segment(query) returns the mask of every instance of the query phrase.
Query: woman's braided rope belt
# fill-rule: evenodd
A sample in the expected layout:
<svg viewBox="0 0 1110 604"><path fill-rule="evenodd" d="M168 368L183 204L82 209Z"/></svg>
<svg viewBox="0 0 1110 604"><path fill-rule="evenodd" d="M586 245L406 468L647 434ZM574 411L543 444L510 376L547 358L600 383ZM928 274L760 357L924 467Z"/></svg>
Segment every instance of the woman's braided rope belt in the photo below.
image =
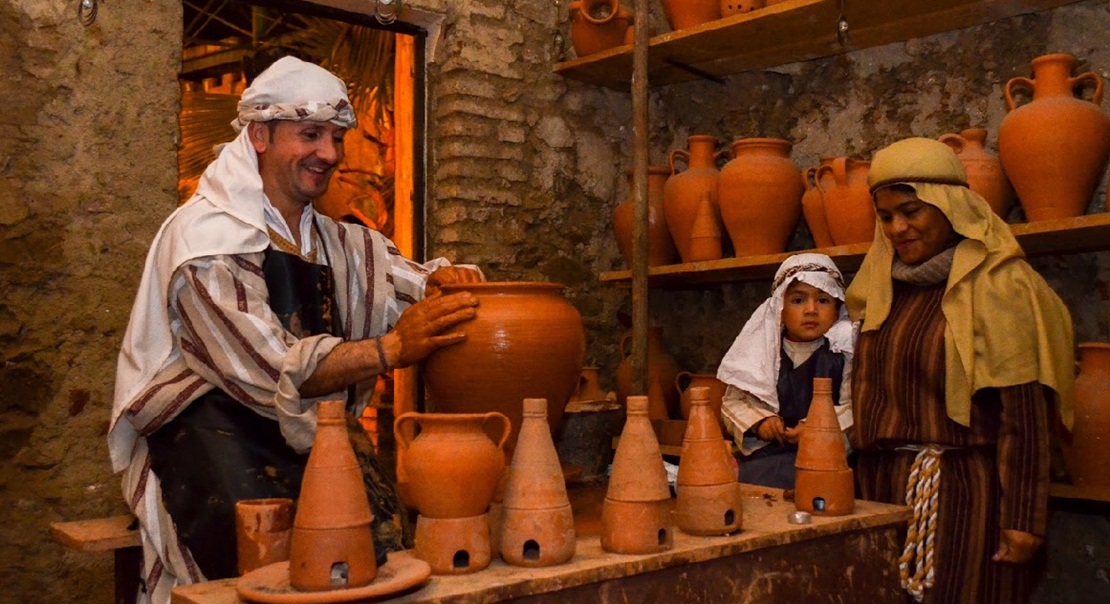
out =
<svg viewBox="0 0 1110 604"><path fill-rule="evenodd" d="M913 507L913 517L909 525L904 551L899 559L899 570L902 587L918 602L924 601L925 590L934 586L935 572L934 556L941 473L940 457L946 447L934 445L900 447L901 449L916 450L917 454L913 463L907 480L905 500L907 505Z"/></svg>

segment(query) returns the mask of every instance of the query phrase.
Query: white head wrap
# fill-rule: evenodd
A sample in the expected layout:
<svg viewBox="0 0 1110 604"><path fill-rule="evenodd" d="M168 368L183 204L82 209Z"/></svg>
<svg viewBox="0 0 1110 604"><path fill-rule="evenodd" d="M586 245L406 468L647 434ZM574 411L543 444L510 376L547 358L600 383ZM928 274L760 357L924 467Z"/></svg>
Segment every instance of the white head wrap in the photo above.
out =
<svg viewBox="0 0 1110 604"><path fill-rule="evenodd" d="M171 280L178 267L191 260L206 256L251 253L266 249L270 243L264 209L269 202L264 194L257 156L244 125L249 122L277 119L328 121L347 128L355 124L354 114L348 102L345 84L323 68L291 57L284 57L260 74L242 96L239 118L234 122L239 133L206 169L193 196L166 219L151 245L120 352L116 378L109 446L114 468L117 472L126 467L139 432L127 421L120 421L136 396L146 388L158 371L181 351L174 350L168 305L168 297Z"/></svg>
<svg viewBox="0 0 1110 604"><path fill-rule="evenodd" d="M238 117L230 123L237 133L250 122L264 122L273 120L312 121L327 121L340 126L351 128L357 123L354 111L349 101L346 84L333 74L320 66L289 56L280 59L260 74L242 94L238 107Z"/></svg>
<svg viewBox="0 0 1110 604"><path fill-rule="evenodd" d="M721 381L752 394L777 412L779 408L777 389L781 353L782 323L781 319L785 293L791 283L798 281L811 285L841 301L839 318L825 335L833 352L842 353L846 358L846 367L850 366L854 348L855 328L850 321L844 304L845 288L840 271L827 255L813 253L802 253L790 257L779 267L772 285L772 296L758 307L749 319L720 363L717 376Z"/></svg>

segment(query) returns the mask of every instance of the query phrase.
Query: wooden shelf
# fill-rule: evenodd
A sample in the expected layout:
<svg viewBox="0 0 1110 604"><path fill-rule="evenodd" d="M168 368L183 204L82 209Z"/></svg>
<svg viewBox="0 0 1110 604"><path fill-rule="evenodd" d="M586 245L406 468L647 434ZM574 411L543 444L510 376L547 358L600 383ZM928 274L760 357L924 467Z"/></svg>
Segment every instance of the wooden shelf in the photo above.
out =
<svg viewBox="0 0 1110 604"><path fill-rule="evenodd" d="M781 263L787 258L797 253L809 251L824 253L832 258L843 272L852 273L858 269L871 243L861 243L813 250L798 250L780 254L731 258L705 262L670 265L649 268L649 286L666 289L688 289L711 285L735 282L770 280ZM1028 256L1077 253L1110 250L1110 213L1099 213L1078 217L1009 225L1012 231ZM631 281L631 270L603 272L600 277L601 282L627 287Z"/></svg>
<svg viewBox="0 0 1110 604"><path fill-rule="evenodd" d="M1081 500L1110 503L1110 487L1084 487L1063 483L1050 483L1050 496L1056 498Z"/></svg>
<svg viewBox="0 0 1110 604"><path fill-rule="evenodd" d="M847 44L841 44L837 35L837 23L841 13L841 0L788 0L782 3L749 13L735 15L690 28L666 33L650 39L648 81L652 87L705 78L718 78L747 71L814 59L963 28L1074 3L1079 0L888 0L882 3L871 0L843 0L844 14L849 26ZM566 77L616 89L627 90L631 81L633 46L628 45L556 64L555 72Z"/></svg>

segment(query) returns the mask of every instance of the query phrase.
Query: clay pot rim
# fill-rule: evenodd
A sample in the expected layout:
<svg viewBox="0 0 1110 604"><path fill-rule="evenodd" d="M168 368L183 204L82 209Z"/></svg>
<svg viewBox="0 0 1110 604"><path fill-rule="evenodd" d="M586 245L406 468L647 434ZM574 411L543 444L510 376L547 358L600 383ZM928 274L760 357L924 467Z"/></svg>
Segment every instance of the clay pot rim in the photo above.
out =
<svg viewBox="0 0 1110 604"><path fill-rule="evenodd" d="M703 134L694 134L687 137L687 142L705 142L712 141L716 143L720 141L719 137L713 135Z"/></svg>
<svg viewBox="0 0 1110 604"><path fill-rule="evenodd" d="M1059 61L1070 62L1072 68L1079 60L1073 55L1069 53L1051 53L1049 54L1041 55L1031 60L1031 66L1035 69L1038 65L1042 65L1046 63L1061 62Z"/></svg>
<svg viewBox="0 0 1110 604"><path fill-rule="evenodd" d="M515 292L532 289L546 290L556 292L566 288L563 284L551 282L509 281L485 281L487 282L443 284L439 287L444 291L457 291L470 290L476 293L484 293L495 292L499 290L511 290Z"/></svg>
<svg viewBox="0 0 1110 604"><path fill-rule="evenodd" d="M1106 342L1084 342L1077 345L1078 349L1083 350L1110 350L1110 343Z"/></svg>
<svg viewBox="0 0 1110 604"><path fill-rule="evenodd" d="M785 148L788 154L793 147L793 143L786 139L762 137L753 137L749 138L736 139L730 144L734 152L741 147L758 147L756 146Z"/></svg>

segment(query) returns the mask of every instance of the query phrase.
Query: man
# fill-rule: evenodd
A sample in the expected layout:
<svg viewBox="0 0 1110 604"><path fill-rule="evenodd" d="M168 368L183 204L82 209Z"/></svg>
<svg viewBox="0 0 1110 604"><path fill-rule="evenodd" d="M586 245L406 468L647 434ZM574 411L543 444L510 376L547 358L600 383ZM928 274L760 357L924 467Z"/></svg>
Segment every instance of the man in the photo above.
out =
<svg viewBox="0 0 1110 604"><path fill-rule="evenodd" d="M109 443L114 470L123 473L124 496L139 521L144 550L140 601L169 602L173 586L235 575L234 501L247 498L296 496L315 429L315 403L325 399L345 399L356 413L354 387L394 368L414 364L441 347L457 343L465 337L449 330L473 316L477 300L468 293L423 298L442 283L479 280L481 274L437 260L421 266L403 258L388 239L363 227L338 223L313 211L311 202L324 193L343 155L343 136L356 122L343 82L324 69L287 56L259 75L242 96L234 125L240 133L206 170L193 197L166 220L152 244L120 354ZM400 504L371 456L362 456L380 550L401 548L400 534L390 521Z"/></svg>

